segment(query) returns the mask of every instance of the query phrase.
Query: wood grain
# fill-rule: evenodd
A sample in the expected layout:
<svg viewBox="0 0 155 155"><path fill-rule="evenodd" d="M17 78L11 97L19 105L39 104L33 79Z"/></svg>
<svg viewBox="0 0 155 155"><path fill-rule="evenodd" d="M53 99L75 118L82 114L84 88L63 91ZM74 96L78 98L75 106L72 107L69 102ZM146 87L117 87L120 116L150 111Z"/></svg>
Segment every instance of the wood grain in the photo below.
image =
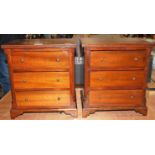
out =
<svg viewBox="0 0 155 155"><path fill-rule="evenodd" d="M8 59L11 84L12 100L12 106L10 110L10 115L12 119L26 112L65 112L65 114L69 114L77 118L77 108L75 95L74 66L74 57L75 53L76 41L71 39L58 39L54 40L54 39L49 40L45 39L35 39L33 40L20 40L12 42L2 46Z"/></svg>
<svg viewBox="0 0 155 155"><path fill-rule="evenodd" d="M103 90L101 91L90 91L89 97L89 101L90 107L94 107L107 106L139 106L144 103L145 99L144 101L145 96L144 98L145 93L144 90Z"/></svg>
<svg viewBox="0 0 155 155"><path fill-rule="evenodd" d="M90 73L90 88L93 89L127 89L142 89L144 85L145 81L144 74L145 76L144 71L95 71Z"/></svg>
<svg viewBox="0 0 155 155"><path fill-rule="evenodd" d="M15 90L21 90L25 89L28 90L42 88L70 88L70 80L69 73L67 72L23 72L21 73L13 73L14 81L14 86Z"/></svg>
<svg viewBox="0 0 155 155"><path fill-rule="evenodd" d="M90 114L94 113L95 111L108 110L134 110L144 115L148 114L147 113L147 107L145 97L145 91L147 87L147 78L148 68L150 53L152 48L155 43L150 43L145 40L141 39L111 39L88 38L81 39L82 45L84 49L85 61L85 78L84 97L82 98L83 102L83 117L87 117Z"/></svg>
<svg viewBox="0 0 155 155"><path fill-rule="evenodd" d="M115 68L115 70L122 68L121 69L125 68L123 69L133 68L131 69L138 68L144 68L144 66L146 62L146 52L144 51L92 51L90 55L90 67L93 68L100 68L104 69L106 68L110 69L111 68Z"/></svg>
<svg viewBox="0 0 155 155"><path fill-rule="evenodd" d="M7 48L12 49L31 49L29 48L35 49L52 48L50 49L57 48L76 48L76 45L77 39L65 39L67 38L63 39L63 38L61 39L27 39L19 40L15 40L6 44L7 45L2 45L2 48L7 49Z"/></svg>
<svg viewBox="0 0 155 155"><path fill-rule="evenodd" d="M41 52L33 52L36 50L29 50L29 52L12 52L12 60L13 70L16 71L43 71L60 70L65 70L69 69L69 53L66 51L65 50L63 51L47 52L46 49Z"/></svg>
<svg viewBox="0 0 155 155"><path fill-rule="evenodd" d="M27 91L25 92L16 92L16 97L17 107L19 108L24 107L41 108L49 107L49 108L53 107L57 107L57 108L70 106L70 92L68 91Z"/></svg>

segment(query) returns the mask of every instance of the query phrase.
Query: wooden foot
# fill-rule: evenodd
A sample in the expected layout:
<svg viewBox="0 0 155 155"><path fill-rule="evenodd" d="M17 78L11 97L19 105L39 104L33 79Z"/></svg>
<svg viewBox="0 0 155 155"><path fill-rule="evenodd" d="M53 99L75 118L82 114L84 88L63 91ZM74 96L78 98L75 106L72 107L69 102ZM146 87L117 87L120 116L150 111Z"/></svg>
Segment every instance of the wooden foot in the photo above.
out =
<svg viewBox="0 0 155 155"><path fill-rule="evenodd" d="M20 110L11 109L10 112L11 119L14 119L18 116L23 114L24 112Z"/></svg>
<svg viewBox="0 0 155 155"><path fill-rule="evenodd" d="M138 107L140 108L136 108L135 111L145 116L147 115L147 107Z"/></svg>
<svg viewBox="0 0 155 155"><path fill-rule="evenodd" d="M68 110L64 111L65 114L70 115L73 117L77 117L78 113L77 110Z"/></svg>
<svg viewBox="0 0 155 155"><path fill-rule="evenodd" d="M82 117L85 118L91 114L95 113L97 111L93 109L83 109L82 112Z"/></svg>
<svg viewBox="0 0 155 155"><path fill-rule="evenodd" d="M85 118L88 116L89 116L90 112L89 114L89 110L83 109L82 112L82 117Z"/></svg>

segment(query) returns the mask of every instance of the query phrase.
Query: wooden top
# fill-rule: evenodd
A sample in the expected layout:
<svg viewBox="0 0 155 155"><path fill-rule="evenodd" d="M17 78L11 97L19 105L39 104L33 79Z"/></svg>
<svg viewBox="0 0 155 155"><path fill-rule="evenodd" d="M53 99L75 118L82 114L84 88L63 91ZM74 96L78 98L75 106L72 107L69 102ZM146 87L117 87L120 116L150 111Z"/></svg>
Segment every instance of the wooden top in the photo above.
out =
<svg viewBox="0 0 155 155"><path fill-rule="evenodd" d="M151 40L148 41L144 39L134 38L83 38L82 40L81 38L82 46L85 47L99 47L114 46L124 46L128 45L139 46L155 46L155 41L151 41Z"/></svg>
<svg viewBox="0 0 155 155"><path fill-rule="evenodd" d="M58 47L62 48L69 47L74 47L75 49L76 45L76 41L78 40L74 39L24 39L22 40L17 40L13 41L1 46L1 47L5 49L6 48L35 48L39 47L37 48L53 47L60 48Z"/></svg>

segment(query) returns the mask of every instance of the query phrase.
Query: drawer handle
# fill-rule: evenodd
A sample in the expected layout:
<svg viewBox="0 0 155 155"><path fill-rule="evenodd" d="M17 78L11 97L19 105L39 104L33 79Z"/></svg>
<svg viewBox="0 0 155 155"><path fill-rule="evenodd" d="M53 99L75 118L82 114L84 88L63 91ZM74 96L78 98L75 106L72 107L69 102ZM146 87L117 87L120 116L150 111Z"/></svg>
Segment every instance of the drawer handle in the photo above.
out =
<svg viewBox="0 0 155 155"><path fill-rule="evenodd" d="M58 58L57 57L56 62L60 62L60 59Z"/></svg>
<svg viewBox="0 0 155 155"><path fill-rule="evenodd" d="M27 83L27 81L26 80L22 80L22 83Z"/></svg>
<svg viewBox="0 0 155 155"><path fill-rule="evenodd" d="M132 80L136 80L136 77L132 77Z"/></svg>
<svg viewBox="0 0 155 155"><path fill-rule="evenodd" d="M132 99L136 98L132 95L129 97Z"/></svg>
<svg viewBox="0 0 155 155"><path fill-rule="evenodd" d="M59 101L62 99L59 97L56 99Z"/></svg>
<svg viewBox="0 0 155 155"><path fill-rule="evenodd" d="M139 60L136 56L134 59L134 61L138 61Z"/></svg>
<svg viewBox="0 0 155 155"><path fill-rule="evenodd" d="M60 82L60 79L56 79L57 82Z"/></svg>
<svg viewBox="0 0 155 155"><path fill-rule="evenodd" d="M25 102L28 102L28 98L25 98Z"/></svg>
<svg viewBox="0 0 155 155"><path fill-rule="evenodd" d="M100 61L103 62L104 60L102 57Z"/></svg>
<svg viewBox="0 0 155 155"><path fill-rule="evenodd" d="M97 80L102 81L103 79L102 78L98 78Z"/></svg>
<svg viewBox="0 0 155 155"><path fill-rule="evenodd" d="M21 63L24 63L24 59L22 57L20 60Z"/></svg>

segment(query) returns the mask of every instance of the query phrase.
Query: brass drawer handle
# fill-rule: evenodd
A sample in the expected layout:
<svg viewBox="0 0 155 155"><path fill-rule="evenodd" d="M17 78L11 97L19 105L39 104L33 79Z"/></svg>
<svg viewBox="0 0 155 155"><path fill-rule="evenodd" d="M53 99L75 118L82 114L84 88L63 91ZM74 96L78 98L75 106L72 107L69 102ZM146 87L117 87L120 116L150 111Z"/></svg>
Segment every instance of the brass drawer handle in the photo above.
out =
<svg viewBox="0 0 155 155"><path fill-rule="evenodd" d="M104 78L99 78L96 80L102 81L103 79Z"/></svg>
<svg viewBox="0 0 155 155"><path fill-rule="evenodd" d="M139 60L136 56L134 59L134 61L138 61Z"/></svg>
<svg viewBox="0 0 155 155"><path fill-rule="evenodd" d="M28 102L28 98L25 98L25 102Z"/></svg>
<svg viewBox="0 0 155 155"><path fill-rule="evenodd" d="M132 99L136 98L132 95L129 97Z"/></svg>
<svg viewBox="0 0 155 155"><path fill-rule="evenodd" d="M62 99L59 97L56 99L59 101Z"/></svg>
<svg viewBox="0 0 155 155"><path fill-rule="evenodd" d="M22 83L27 83L27 81L26 80L22 80Z"/></svg>
<svg viewBox="0 0 155 155"><path fill-rule="evenodd" d="M103 62L104 60L102 57L100 61Z"/></svg>
<svg viewBox="0 0 155 155"><path fill-rule="evenodd" d="M60 82L60 79L56 79L57 82Z"/></svg>
<svg viewBox="0 0 155 155"><path fill-rule="evenodd" d="M24 63L24 59L22 57L20 60L21 63Z"/></svg>
<svg viewBox="0 0 155 155"><path fill-rule="evenodd" d="M136 80L136 77L132 77L132 80Z"/></svg>
<svg viewBox="0 0 155 155"><path fill-rule="evenodd" d="M56 62L60 62L60 59L58 58L57 57Z"/></svg>

